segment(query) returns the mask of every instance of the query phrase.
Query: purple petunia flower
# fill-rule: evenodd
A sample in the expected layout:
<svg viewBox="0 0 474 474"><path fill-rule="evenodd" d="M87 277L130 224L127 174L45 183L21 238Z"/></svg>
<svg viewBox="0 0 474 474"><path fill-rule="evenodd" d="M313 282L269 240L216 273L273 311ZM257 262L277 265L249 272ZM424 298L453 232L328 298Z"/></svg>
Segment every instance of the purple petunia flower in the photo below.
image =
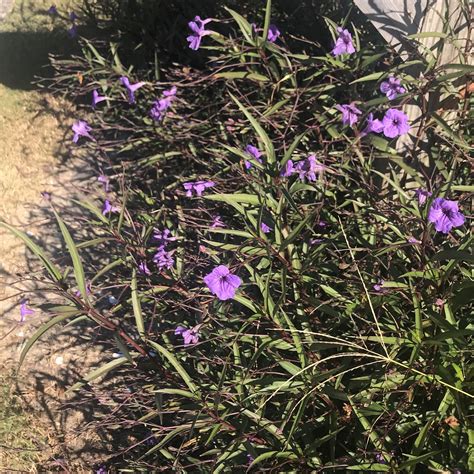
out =
<svg viewBox="0 0 474 474"><path fill-rule="evenodd" d="M419 206L422 206L432 194L432 193L426 190L420 188L415 191L415 194L418 199L418 202Z"/></svg>
<svg viewBox="0 0 474 474"><path fill-rule="evenodd" d="M267 36L267 40L272 43L275 43L281 34L276 25L272 24L270 24Z"/></svg>
<svg viewBox="0 0 474 474"><path fill-rule="evenodd" d="M212 181L204 181L200 180L202 181L190 182L184 183L183 185L186 191L186 196L191 197L193 196L193 191L195 192L197 196L202 196L203 191L207 188L212 187L216 184Z"/></svg>
<svg viewBox="0 0 474 474"><path fill-rule="evenodd" d="M211 273L204 277L204 281L212 293L217 296L219 300L223 301L234 298L237 288L241 285L242 281L239 277L231 273L227 266L220 265L213 269Z"/></svg>
<svg viewBox="0 0 474 474"><path fill-rule="evenodd" d="M145 261L143 261L139 263L138 268L139 273L143 274L144 275L151 275L151 272L147 265Z"/></svg>
<svg viewBox="0 0 474 474"><path fill-rule="evenodd" d="M363 113L352 103L350 104L335 105L338 110L342 113L342 121L343 125L348 125L352 127L354 124L358 122L358 115Z"/></svg>
<svg viewBox="0 0 474 474"><path fill-rule="evenodd" d="M219 215L217 216L215 216L212 223L210 227L213 228L223 228L226 226Z"/></svg>
<svg viewBox="0 0 474 474"><path fill-rule="evenodd" d="M245 151L254 158L260 163L262 163L261 157L262 153L259 149L254 146L250 144L248 146L247 144ZM245 167L246 169L250 169L252 167L252 163L249 161L245 160Z"/></svg>
<svg viewBox="0 0 474 474"><path fill-rule="evenodd" d="M30 316L30 315L34 314L34 310L31 309L27 307L28 305L28 300L22 300L20 304L20 322L24 322L26 320L26 316Z"/></svg>
<svg viewBox="0 0 474 474"><path fill-rule="evenodd" d="M382 82L380 86L380 91L386 95L389 100L394 100L397 96L406 92L405 88L401 86L401 80L391 76L390 76L387 81Z"/></svg>
<svg viewBox="0 0 474 474"><path fill-rule="evenodd" d="M174 260L172 256L172 252L165 251L165 247L166 246L162 245L158 248L158 252L154 255L153 260L153 261L157 266L160 269L167 268L165 269L170 269L174 264Z"/></svg>
<svg viewBox="0 0 474 474"><path fill-rule="evenodd" d="M370 113L367 118L367 123L365 128L362 132L362 135L366 135L369 133L379 133L383 131L384 127L382 121L378 119L374 119L373 117L373 113Z"/></svg>
<svg viewBox="0 0 474 474"><path fill-rule="evenodd" d="M166 112L170 107L172 102L176 95L177 88L175 86L168 90L163 91L163 95L164 97L160 99L155 101L151 110L150 111L150 116L156 121L160 121L164 116Z"/></svg>
<svg viewBox="0 0 474 474"><path fill-rule="evenodd" d="M98 176L97 180L104 185L104 191L108 193L110 189L109 181L110 181L108 177L106 175L102 174Z"/></svg>
<svg viewBox="0 0 474 474"><path fill-rule="evenodd" d="M180 325L176 327L175 331L175 335L180 335L183 337L184 343L185 346L197 344L199 341L199 330L194 328L188 329L185 327Z"/></svg>
<svg viewBox="0 0 474 474"><path fill-rule="evenodd" d="M189 44L189 48L193 50L198 50L202 39L205 36L213 33L213 31L204 29L206 24L212 21L210 18L203 20L197 15L192 22L191 20L188 24L189 28L192 30L192 34L186 38Z"/></svg>
<svg viewBox="0 0 474 474"><path fill-rule="evenodd" d="M74 144L75 142L76 144L81 136L86 137L92 140L94 140L94 138L88 133L92 130L91 128L86 121L81 120L77 120L72 126L72 129L74 133L73 140Z"/></svg>
<svg viewBox="0 0 474 474"><path fill-rule="evenodd" d="M271 232L271 227L266 224L262 222L260 227L262 231L262 232L266 234Z"/></svg>
<svg viewBox="0 0 474 474"><path fill-rule="evenodd" d="M109 200L106 199L104 202L103 208L102 209L102 213L104 216L109 214L110 213L115 213L120 211L120 208L111 204Z"/></svg>
<svg viewBox="0 0 474 474"><path fill-rule="evenodd" d="M135 93L139 88L143 87L146 83L142 81L131 85L129 79L125 76L121 76L120 80L123 85L127 88L128 94L128 99L130 104L134 104L136 102L135 97Z"/></svg>
<svg viewBox="0 0 474 474"><path fill-rule="evenodd" d="M394 138L409 132L410 128L407 115L403 112L399 110L391 108L386 112L382 122L383 124L383 132L386 137L390 138Z"/></svg>
<svg viewBox="0 0 474 474"><path fill-rule="evenodd" d="M290 158L285 164L281 171L280 172L280 176L283 177L290 177L295 171L295 169L293 161Z"/></svg>
<svg viewBox="0 0 474 474"><path fill-rule="evenodd" d="M307 159L299 162L294 166L295 172L299 173L299 178L304 182L305 178L309 181L315 182L317 178L316 174L322 173L326 168L325 166L318 162L314 154L309 155Z"/></svg>
<svg viewBox="0 0 474 474"><path fill-rule="evenodd" d="M162 245L166 245L167 242L175 241L179 238L175 237L171 236L170 237L171 233L170 229L164 229L163 231L157 230L159 229L154 229L153 239L160 242Z"/></svg>
<svg viewBox="0 0 474 474"><path fill-rule="evenodd" d="M373 285L373 287L374 291L379 292L379 293L383 291L383 287L384 283L385 283L383 279L379 279L377 283Z"/></svg>
<svg viewBox="0 0 474 474"><path fill-rule="evenodd" d="M354 53L356 51L353 42L351 33L346 29L339 27L337 29L339 36L336 41L334 47L332 51L333 56L337 56L345 53L350 54Z"/></svg>
<svg viewBox="0 0 474 474"><path fill-rule="evenodd" d="M51 5L49 9L48 8L47 13L54 16L58 15L58 11L56 6L55 5Z"/></svg>
<svg viewBox="0 0 474 474"><path fill-rule="evenodd" d="M457 202L441 198L436 198L431 205L428 216L428 220L435 225L436 231L448 234L453 227L458 227L463 225L465 221L465 218L459 210Z"/></svg>
<svg viewBox="0 0 474 474"><path fill-rule="evenodd" d="M92 104L93 108L95 108L97 104L107 99L108 98L104 96L100 96L97 90L95 89L94 88L92 95Z"/></svg>

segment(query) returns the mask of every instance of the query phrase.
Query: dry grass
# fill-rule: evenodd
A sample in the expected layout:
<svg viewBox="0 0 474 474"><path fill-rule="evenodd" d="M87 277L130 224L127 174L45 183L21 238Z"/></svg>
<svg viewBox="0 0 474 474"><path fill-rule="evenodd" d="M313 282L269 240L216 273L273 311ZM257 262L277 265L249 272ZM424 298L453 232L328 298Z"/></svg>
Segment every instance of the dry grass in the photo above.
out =
<svg viewBox="0 0 474 474"><path fill-rule="evenodd" d="M64 39L64 34L57 31L51 18L42 14L53 3L46 0L17 0L11 15L0 26L0 218L44 239L51 226L44 213L31 211L38 206L46 206L41 197L41 191L53 192L59 197L69 195L70 190L65 190L65 181L74 179L73 172L64 171L65 167L59 167L60 162L70 155L64 140L71 124L71 105L35 90L30 82L46 63L48 50ZM18 285L14 284L17 275L31 268L23 245L9 234L0 229L0 472L37 472L53 454L61 456L62 442L68 437L58 429L55 434L50 422L40 408L25 405L26 393L24 388L29 382L31 393L35 390L32 374L37 370L44 369L49 362L41 359L42 354L31 354L19 378L13 374L19 351L28 335L35 329L35 321L22 327L18 326ZM68 11L72 2L68 0L54 1L57 6ZM78 462L73 468L75 472L83 472ZM45 387L44 399L48 394L49 387ZM16 387L19 379L23 388Z"/></svg>

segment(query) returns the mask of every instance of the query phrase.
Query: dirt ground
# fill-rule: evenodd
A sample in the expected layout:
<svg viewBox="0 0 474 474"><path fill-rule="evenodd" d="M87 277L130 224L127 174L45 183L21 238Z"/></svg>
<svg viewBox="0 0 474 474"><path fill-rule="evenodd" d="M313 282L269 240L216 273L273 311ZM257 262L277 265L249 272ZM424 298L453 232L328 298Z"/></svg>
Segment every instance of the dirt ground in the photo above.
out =
<svg viewBox="0 0 474 474"><path fill-rule="evenodd" d="M39 325L51 316L38 308L45 300L38 292L38 284L31 278L37 275L38 265L19 239L4 230L0 230L0 472L47 472L58 470L62 472L90 472L96 457L101 455L104 442L98 434L87 430L92 407L67 408L64 389L90 370L99 355L87 332L78 336L74 328L53 331L31 350L21 371L17 373L19 355L27 340ZM75 117L74 107L62 99L37 90L31 83L35 75L41 74L50 50L62 52L68 47L57 21L44 13L51 3L43 0L17 0L11 12L2 20L0 15L0 219L25 231L39 244L54 254L62 247L51 211L51 203L66 217L73 210L72 199L79 199L94 183L95 178L85 175L81 154L72 144L70 127ZM35 312L20 324L19 304L22 298L28 298ZM72 2L64 0L53 2L67 16ZM44 197L44 191L52 196L51 201Z"/></svg>

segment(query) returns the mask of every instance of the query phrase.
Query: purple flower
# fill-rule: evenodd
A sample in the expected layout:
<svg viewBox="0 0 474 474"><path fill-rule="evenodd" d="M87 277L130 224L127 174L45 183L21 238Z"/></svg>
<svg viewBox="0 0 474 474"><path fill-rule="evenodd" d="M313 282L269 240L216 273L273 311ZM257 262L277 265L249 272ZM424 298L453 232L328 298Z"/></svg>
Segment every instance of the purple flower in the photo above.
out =
<svg viewBox="0 0 474 474"><path fill-rule="evenodd" d="M355 52L355 48L353 44L352 37L351 33L346 29L339 27L337 29L339 36L336 41L334 47L332 51L333 56L336 56L347 53L347 54L351 54Z"/></svg>
<svg viewBox="0 0 474 474"><path fill-rule="evenodd" d="M104 188L105 192L109 192L110 187L109 184L109 179L106 175L102 174L98 176L97 180L104 185Z"/></svg>
<svg viewBox="0 0 474 474"><path fill-rule="evenodd" d="M394 100L397 96L406 92L405 88L401 86L401 80L391 76L390 76L387 81L382 82L380 86L380 91L386 95L389 100Z"/></svg>
<svg viewBox="0 0 474 474"><path fill-rule="evenodd" d="M454 227L458 227L463 225L465 221L463 214L459 211L457 202L441 198L436 198L431 205L428 216L428 220L435 225L436 231L446 234Z"/></svg>
<svg viewBox="0 0 474 474"><path fill-rule="evenodd" d="M309 242L311 246L312 245L313 245L321 243L325 240L324 239L318 238L311 238Z"/></svg>
<svg viewBox="0 0 474 474"><path fill-rule="evenodd" d="M271 227L270 227L266 224L262 222L260 227L262 231L262 232L266 234L271 232Z"/></svg>
<svg viewBox="0 0 474 474"><path fill-rule="evenodd" d="M383 131L384 127L382 121L378 119L374 119L373 117L373 113L370 113L367 118L367 123L365 128L362 132L362 135L366 135L369 133L379 133Z"/></svg>
<svg viewBox="0 0 474 474"><path fill-rule="evenodd" d="M109 200L105 199L104 204L102 210L102 214L105 216L109 214L110 213L115 213L120 211L119 207L115 206L112 205Z"/></svg>
<svg viewBox="0 0 474 474"><path fill-rule="evenodd" d="M373 287L374 291L379 292L379 293L383 291L383 287L384 283L385 283L383 279L379 279L377 283L373 285Z"/></svg>
<svg viewBox="0 0 474 474"><path fill-rule="evenodd" d="M241 279L237 276L231 273L227 266L220 265L213 269L211 273L204 277L204 281L211 292L217 296L219 300L223 301L234 298L236 290L242 283Z"/></svg>
<svg viewBox="0 0 474 474"><path fill-rule="evenodd" d="M154 255L153 260L153 261L157 266L160 269L167 268L165 269L170 269L174 264L174 260L172 256L172 252L165 251L165 247L166 246L162 245L158 248L158 252Z"/></svg>
<svg viewBox="0 0 474 474"><path fill-rule="evenodd" d="M352 103L350 104L335 105L338 110L342 113L342 121L343 125L348 125L352 127L354 124L358 122L358 115L363 113Z"/></svg>
<svg viewBox="0 0 474 474"><path fill-rule="evenodd" d="M421 241L420 241L413 237L409 237L407 240L408 243L413 244L421 244Z"/></svg>
<svg viewBox="0 0 474 474"><path fill-rule="evenodd" d="M186 191L186 196L191 197L193 196L193 191L195 192L197 196L202 196L203 191L207 188L212 187L216 184L215 183L211 181L204 181L200 180L202 181L190 182L184 183L183 185Z"/></svg>
<svg viewBox="0 0 474 474"><path fill-rule="evenodd" d="M154 229L153 239L160 242L162 245L166 245L166 243L172 241L176 241L177 237L170 236L172 232L168 229L164 229L163 231L157 230L159 229Z"/></svg>
<svg viewBox="0 0 474 474"><path fill-rule="evenodd" d="M245 151L254 158L260 163L262 163L261 157L262 153L259 149L254 146L249 144L248 146L247 144ZM246 169L250 169L252 167L252 163L251 162L246 160L244 164Z"/></svg>
<svg viewBox="0 0 474 474"><path fill-rule="evenodd" d="M267 36L267 40L272 43L274 44L281 34L276 25L272 24L270 24Z"/></svg>
<svg viewBox="0 0 474 474"><path fill-rule="evenodd" d="M293 161L290 158L285 164L281 171L280 172L280 176L283 177L290 177L295 171L295 169Z"/></svg>
<svg viewBox="0 0 474 474"><path fill-rule="evenodd" d="M30 315L34 314L34 310L31 309L27 307L28 305L28 300L22 300L22 302L20 304L20 322L24 322L26 320L26 316L30 316Z"/></svg>
<svg viewBox="0 0 474 474"><path fill-rule="evenodd" d="M126 76L122 76L120 79L121 83L127 88L128 94L128 99L130 104L134 104L136 102L134 93L140 88L144 86L145 82L142 81L131 85L129 80Z"/></svg>
<svg viewBox="0 0 474 474"><path fill-rule="evenodd" d="M77 37L78 32L77 31L77 26L78 25L74 24L67 30L69 37L73 39Z"/></svg>
<svg viewBox="0 0 474 474"><path fill-rule="evenodd" d="M88 133L92 130L91 128L86 121L81 120L77 120L72 126L72 129L74 133L73 140L74 144L78 142L80 136L86 137L92 140L94 140L94 138Z"/></svg>
<svg viewBox="0 0 474 474"><path fill-rule="evenodd" d="M72 11L69 16L70 20L73 22L75 22L78 18L78 17L74 11Z"/></svg>
<svg viewBox="0 0 474 474"><path fill-rule="evenodd" d="M219 215L215 217L214 217L213 221L210 227L213 228L221 228L225 227L225 225L222 220L220 216Z"/></svg>
<svg viewBox="0 0 474 474"><path fill-rule="evenodd" d="M92 95L92 106L95 108L97 104L107 99L108 98L104 96L100 96L97 90L95 89L94 88Z"/></svg>
<svg viewBox="0 0 474 474"><path fill-rule="evenodd" d="M108 474L107 468L103 466L99 467L96 471L96 474Z"/></svg>
<svg viewBox="0 0 474 474"><path fill-rule="evenodd" d="M386 112L382 122L383 122L383 132L386 137L390 138L394 138L398 136L402 135L406 133L410 130L410 126L408 122L408 118L406 114L399 110L391 108Z"/></svg>
<svg viewBox="0 0 474 474"><path fill-rule="evenodd" d="M151 275L151 272L148 267L145 261L143 261L139 263L138 268L139 273L140 273L144 275Z"/></svg>
<svg viewBox="0 0 474 474"><path fill-rule="evenodd" d="M420 188L415 191L415 194L418 199L418 202L419 206L422 206L432 194L432 193L426 190Z"/></svg>
<svg viewBox="0 0 474 474"><path fill-rule="evenodd" d="M326 167L317 161L316 156L312 154L305 160L299 162L295 165L294 170L298 173L301 180L304 182L305 178L313 182L317 180L316 174L322 173L326 168Z"/></svg>
<svg viewBox="0 0 474 474"><path fill-rule="evenodd" d="M180 325L176 327L175 331L175 335L180 335L183 337L185 346L197 344L199 341L199 330L194 328L188 329L185 327Z"/></svg>
<svg viewBox="0 0 474 474"><path fill-rule="evenodd" d="M202 39L205 36L213 33L213 31L207 30L204 28L206 24L213 20L208 18L209 19L202 20L199 16L195 16L194 21L190 21L188 24L189 28L192 30L192 34L186 38L189 44L189 48L193 50L198 50Z"/></svg>
<svg viewBox="0 0 474 474"><path fill-rule="evenodd" d="M175 98L177 89L176 87L173 87L169 90L162 91L164 97L154 102L152 107L150 111L150 116L156 121L160 121L164 117L165 113L170 107L173 99Z"/></svg>
<svg viewBox="0 0 474 474"><path fill-rule="evenodd" d="M91 288L91 284L90 283L86 283L86 295L87 295L91 294L92 290ZM75 296L77 297L81 297L82 295L80 290L78 290L75 292Z"/></svg>
<svg viewBox="0 0 474 474"><path fill-rule="evenodd" d="M55 5L51 5L49 9L48 8L47 13L54 16L58 15L58 11Z"/></svg>

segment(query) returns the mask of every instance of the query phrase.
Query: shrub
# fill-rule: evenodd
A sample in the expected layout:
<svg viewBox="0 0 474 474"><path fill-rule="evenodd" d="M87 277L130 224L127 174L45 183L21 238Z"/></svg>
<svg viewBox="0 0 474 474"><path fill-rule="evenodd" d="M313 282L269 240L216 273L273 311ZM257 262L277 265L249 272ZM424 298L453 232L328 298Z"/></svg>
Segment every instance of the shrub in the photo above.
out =
<svg viewBox="0 0 474 474"><path fill-rule="evenodd" d="M92 201L82 203L96 237L76 245L61 217L57 217L71 258L73 275L58 267L24 235L24 239L45 264L49 280L68 301L36 336L71 317L97 326L111 345L104 352L104 364L71 389L85 391L97 378L112 372L114 379L105 386L115 398L110 423L118 431L131 430L137 442L132 446L119 446L110 465L190 472L216 472L248 469L308 472L342 470L408 472L472 467L472 428L467 414L472 398L472 370L467 362L472 333L469 304L472 281L469 267L471 238L454 204L436 199L455 200L462 214L469 215L467 95L458 102L456 117L446 121L440 110L428 108L424 95L446 91L454 97L454 84L471 69L459 63L440 67L419 53L402 63L383 45L368 45L350 24L341 25L353 32L355 53L336 56L296 37L288 49L284 31L274 43L266 39L272 23L270 0L263 21L255 28L237 11L226 9L233 22L215 20L204 27L214 32L201 39L205 69L156 62L152 69L130 70L120 58L120 44L83 42L83 54L70 60L55 60L57 88L79 98L96 92L106 98L86 117L90 130L79 124L79 143L96 156L107 201L102 209ZM405 104L419 104L423 113L415 140L399 150L393 136L404 132L401 110ZM327 18L327 28L335 41L340 34L336 23ZM137 85L133 101L122 77ZM423 77L415 77L409 72L414 65L424 70Z"/></svg>

